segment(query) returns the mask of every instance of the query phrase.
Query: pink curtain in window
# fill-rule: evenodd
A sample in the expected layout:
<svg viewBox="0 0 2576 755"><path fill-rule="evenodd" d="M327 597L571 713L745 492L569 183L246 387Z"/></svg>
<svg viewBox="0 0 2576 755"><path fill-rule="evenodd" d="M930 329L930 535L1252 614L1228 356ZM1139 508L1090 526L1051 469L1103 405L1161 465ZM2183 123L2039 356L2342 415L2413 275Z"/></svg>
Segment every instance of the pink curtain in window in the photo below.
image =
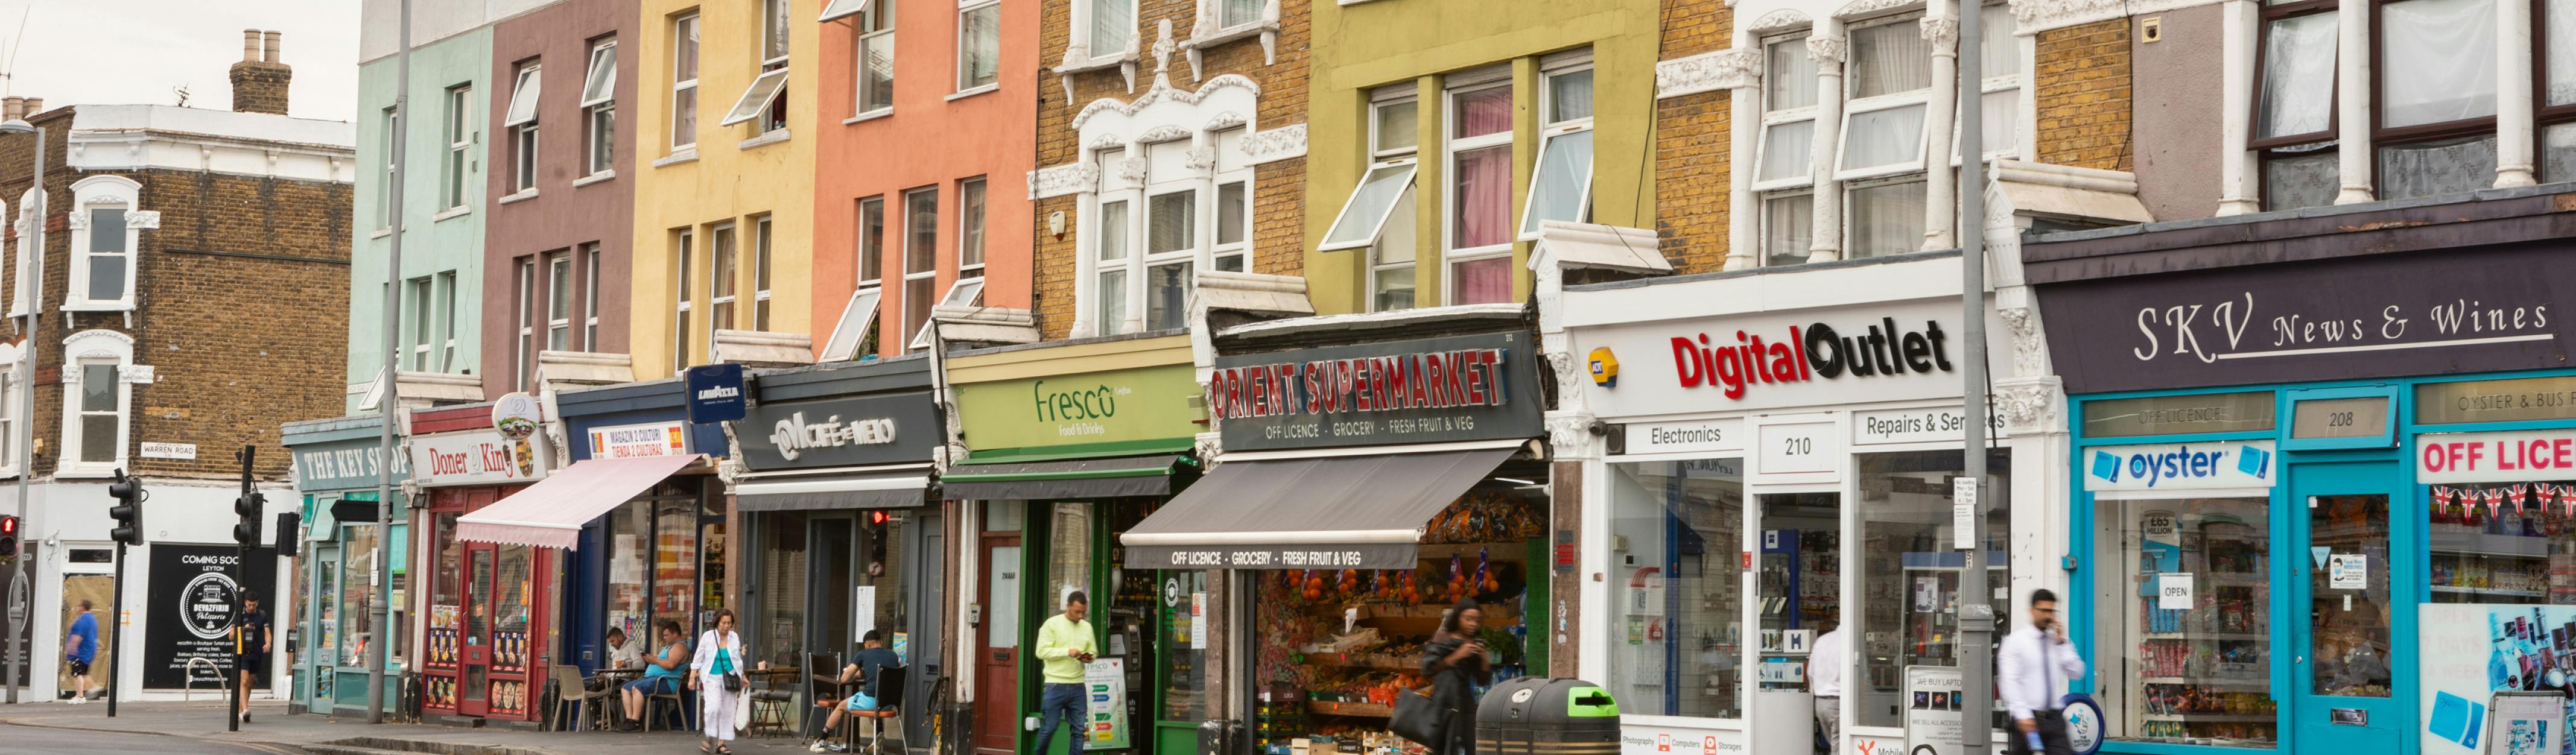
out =
<svg viewBox="0 0 2576 755"><path fill-rule="evenodd" d="M1457 288L1452 298L1454 304L1512 303L1512 258L1506 256L1454 263L1453 268L1454 283Z"/></svg>
<svg viewBox="0 0 2576 755"><path fill-rule="evenodd" d="M1456 153L1455 236L1454 248L1471 248L1503 244L1511 242L1510 202L1512 171L1510 146L1505 145Z"/></svg>
<svg viewBox="0 0 2576 755"><path fill-rule="evenodd" d="M1461 138L1497 133L1510 128L1512 124L1513 104L1510 88L1504 87L1458 95L1454 102L1457 111L1453 134Z"/></svg>

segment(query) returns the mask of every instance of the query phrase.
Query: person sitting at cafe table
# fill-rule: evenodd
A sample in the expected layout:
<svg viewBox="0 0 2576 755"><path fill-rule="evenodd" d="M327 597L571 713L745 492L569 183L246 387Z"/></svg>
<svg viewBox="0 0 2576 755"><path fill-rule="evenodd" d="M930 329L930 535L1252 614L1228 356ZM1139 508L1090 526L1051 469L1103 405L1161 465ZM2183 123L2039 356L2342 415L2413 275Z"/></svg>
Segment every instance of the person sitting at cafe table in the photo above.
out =
<svg viewBox="0 0 2576 755"><path fill-rule="evenodd" d="M883 631L872 629L863 634L862 648L832 682L842 685L863 680L861 687L850 695L843 704L834 708L825 722L821 736L808 745L809 752L844 752L847 747L830 741L846 712L873 711L880 708L879 697L882 692L877 686L879 671L884 668L902 666L902 659L893 651L885 647Z"/></svg>
<svg viewBox="0 0 2576 755"><path fill-rule="evenodd" d="M620 729L626 731L640 731L647 701L653 695L674 693L685 675L692 655L683 639L684 635L676 621L666 620L658 623L658 650L645 665L645 676L622 686L621 695L627 722Z"/></svg>

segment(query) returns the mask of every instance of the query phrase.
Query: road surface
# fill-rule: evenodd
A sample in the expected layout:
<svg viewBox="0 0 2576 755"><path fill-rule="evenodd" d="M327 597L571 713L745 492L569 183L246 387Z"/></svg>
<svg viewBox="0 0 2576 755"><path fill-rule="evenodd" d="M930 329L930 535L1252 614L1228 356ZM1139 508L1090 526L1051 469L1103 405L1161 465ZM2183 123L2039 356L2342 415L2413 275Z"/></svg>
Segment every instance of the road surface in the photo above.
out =
<svg viewBox="0 0 2576 755"><path fill-rule="evenodd" d="M181 752L208 755L288 755L289 751L282 748L221 743L170 736L137 733L81 731L23 726L0 726L0 755L168 755Z"/></svg>

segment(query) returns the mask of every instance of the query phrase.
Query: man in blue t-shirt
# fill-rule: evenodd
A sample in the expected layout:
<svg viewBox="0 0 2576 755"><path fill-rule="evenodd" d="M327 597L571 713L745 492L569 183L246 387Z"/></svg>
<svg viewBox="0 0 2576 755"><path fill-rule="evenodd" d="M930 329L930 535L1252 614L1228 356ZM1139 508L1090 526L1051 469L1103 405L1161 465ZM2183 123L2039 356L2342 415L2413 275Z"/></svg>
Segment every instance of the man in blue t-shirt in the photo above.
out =
<svg viewBox="0 0 2576 755"><path fill-rule="evenodd" d="M69 702L77 704L87 701L90 693L90 667L98 651L99 628L91 600L79 600L80 611L67 632L67 639L78 642L66 641L66 661L74 678L75 694Z"/></svg>
<svg viewBox="0 0 2576 755"><path fill-rule="evenodd" d="M830 713L820 738L809 744L809 752L841 751L843 747L833 740L832 733L847 712L879 710L879 699L885 692L878 688L879 671L884 668L903 666L901 657L886 647L882 630L871 629L862 636L862 646L836 679L837 683L845 685L858 680L863 685Z"/></svg>

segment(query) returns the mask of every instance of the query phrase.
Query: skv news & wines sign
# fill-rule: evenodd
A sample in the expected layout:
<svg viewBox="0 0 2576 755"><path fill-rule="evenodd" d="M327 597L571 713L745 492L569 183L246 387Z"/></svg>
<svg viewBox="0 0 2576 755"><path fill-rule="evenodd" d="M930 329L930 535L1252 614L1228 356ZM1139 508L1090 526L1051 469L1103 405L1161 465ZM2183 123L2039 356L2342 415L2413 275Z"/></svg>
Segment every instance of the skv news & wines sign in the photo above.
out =
<svg viewBox="0 0 2576 755"><path fill-rule="evenodd" d="M1526 438L1541 435L1542 400L1536 391L1535 350L1527 333L1497 333L1218 357L1207 386L1207 404L1229 450L1283 449L1360 445L1387 445Z"/></svg>

